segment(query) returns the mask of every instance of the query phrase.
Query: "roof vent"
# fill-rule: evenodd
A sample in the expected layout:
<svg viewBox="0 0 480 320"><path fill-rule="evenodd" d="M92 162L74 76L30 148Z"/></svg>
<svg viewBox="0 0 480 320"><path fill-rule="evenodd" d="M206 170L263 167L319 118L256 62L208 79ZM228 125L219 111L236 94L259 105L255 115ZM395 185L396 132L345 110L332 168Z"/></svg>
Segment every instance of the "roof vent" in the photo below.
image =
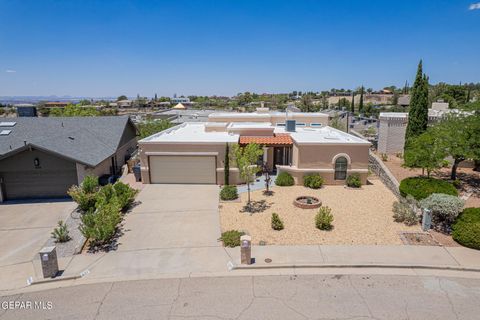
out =
<svg viewBox="0 0 480 320"><path fill-rule="evenodd" d="M71 140L75 140L75 138L70 136L68 138Z"/></svg>

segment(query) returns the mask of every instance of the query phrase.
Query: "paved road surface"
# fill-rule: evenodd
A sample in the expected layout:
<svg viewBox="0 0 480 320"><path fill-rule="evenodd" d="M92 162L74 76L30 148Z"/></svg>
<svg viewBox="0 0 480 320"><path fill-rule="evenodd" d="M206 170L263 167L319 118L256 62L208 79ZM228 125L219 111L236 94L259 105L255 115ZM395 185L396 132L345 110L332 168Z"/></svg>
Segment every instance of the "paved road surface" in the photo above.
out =
<svg viewBox="0 0 480 320"><path fill-rule="evenodd" d="M75 286L0 298L0 320L13 319L191 319L367 319L449 319L479 319L480 309L480 279L379 275L300 275L298 276L273 276L206 278L166 279L143 281L132 281ZM5 301L24 301L43 303L46 308L52 303L52 310L4 310L8 305Z"/></svg>

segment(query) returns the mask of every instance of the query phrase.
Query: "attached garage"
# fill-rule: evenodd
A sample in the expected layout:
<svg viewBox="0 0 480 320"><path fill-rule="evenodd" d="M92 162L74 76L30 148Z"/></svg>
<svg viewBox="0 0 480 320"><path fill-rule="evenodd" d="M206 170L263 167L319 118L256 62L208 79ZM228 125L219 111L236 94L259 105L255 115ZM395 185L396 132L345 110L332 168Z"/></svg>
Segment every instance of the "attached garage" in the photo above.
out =
<svg viewBox="0 0 480 320"><path fill-rule="evenodd" d="M181 184L216 184L216 156L194 155L149 155L150 183Z"/></svg>

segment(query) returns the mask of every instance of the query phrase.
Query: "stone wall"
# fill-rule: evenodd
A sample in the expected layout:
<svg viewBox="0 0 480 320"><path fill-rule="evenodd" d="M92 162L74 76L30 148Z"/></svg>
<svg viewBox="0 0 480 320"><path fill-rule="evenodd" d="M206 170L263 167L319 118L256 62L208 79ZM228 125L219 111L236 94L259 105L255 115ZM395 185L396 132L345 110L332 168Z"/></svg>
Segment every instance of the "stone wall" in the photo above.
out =
<svg viewBox="0 0 480 320"><path fill-rule="evenodd" d="M397 198L400 198L399 186L399 182L393 175L388 168L379 157L375 155L372 151L369 151L369 170L377 175L380 179L393 193ZM365 139L365 137L354 130L350 130L350 133L360 138Z"/></svg>
<svg viewBox="0 0 480 320"><path fill-rule="evenodd" d="M393 175L380 158L370 151L369 158L369 169L378 176L383 183L390 189L397 198L400 198L399 186L399 182Z"/></svg>

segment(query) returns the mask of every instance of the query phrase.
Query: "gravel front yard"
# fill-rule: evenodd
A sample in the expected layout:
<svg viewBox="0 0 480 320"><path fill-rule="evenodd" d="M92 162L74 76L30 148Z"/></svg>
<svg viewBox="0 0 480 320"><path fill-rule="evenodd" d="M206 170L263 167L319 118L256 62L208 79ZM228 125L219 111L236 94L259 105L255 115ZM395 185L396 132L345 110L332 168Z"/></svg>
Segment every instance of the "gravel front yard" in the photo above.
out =
<svg viewBox="0 0 480 320"><path fill-rule="evenodd" d="M270 196L263 195L263 191L256 191L251 193L253 201L264 202L265 210L251 215L242 211L247 199L247 193L240 194L242 202L221 203L220 217L222 232L234 229L246 232L252 236L253 243L257 244L262 240L269 244L293 245L306 244L377 244L381 245L392 244L403 244L398 232L405 231L421 231L419 226L408 227L403 224L394 222L392 216L392 205L396 198L379 180L373 179L369 185L364 186L358 190L346 188L342 186L326 186L318 190L309 189L302 186L284 187L273 187L274 195ZM331 207L334 218L333 224L334 229L330 231L322 231L315 228L314 217L319 209L301 209L293 206L293 200L297 197L302 195L315 196L325 205ZM281 231L275 231L271 229L271 215L273 211L277 213L284 222L285 229Z"/></svg>

